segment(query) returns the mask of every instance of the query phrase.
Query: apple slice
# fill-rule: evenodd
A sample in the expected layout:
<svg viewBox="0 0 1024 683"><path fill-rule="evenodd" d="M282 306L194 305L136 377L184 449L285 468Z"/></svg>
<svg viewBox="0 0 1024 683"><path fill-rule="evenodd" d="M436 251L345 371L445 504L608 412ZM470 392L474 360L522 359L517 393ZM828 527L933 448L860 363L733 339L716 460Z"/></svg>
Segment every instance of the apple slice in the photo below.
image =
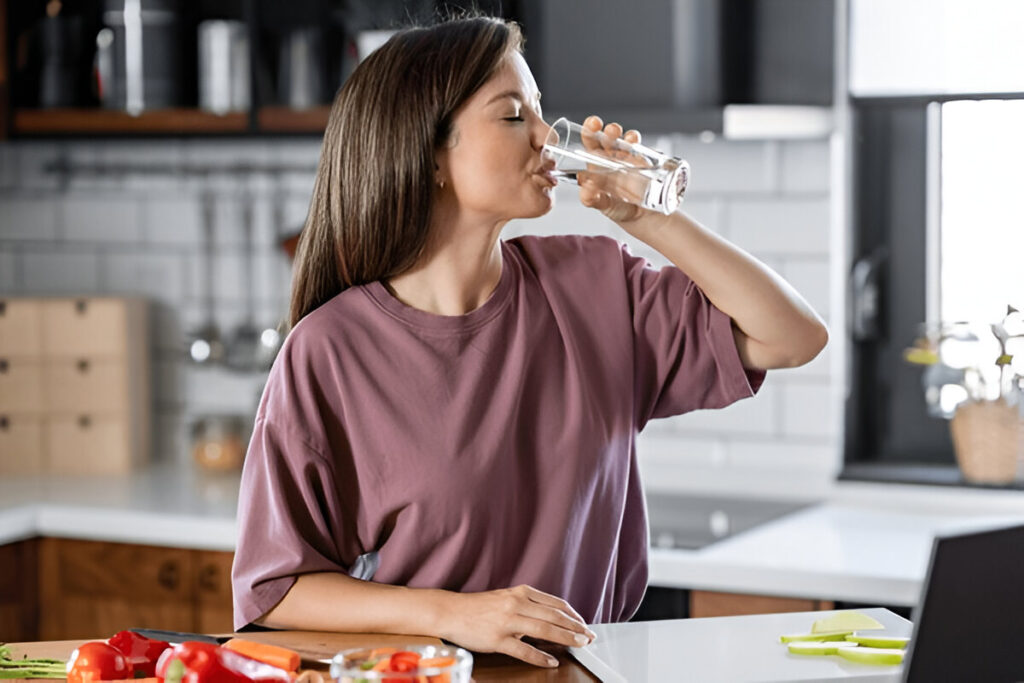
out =
<svg viewBox="0 0 1024 683"><path fill-rule="evenodd" d="M832 633L789 634L780 636L780 642L785 643L804 641L840 641L848 639L853 635L853 631L840 631Z"/></svg>
<svg viewBox="0 0 1024 683"><path fill-rule="evenodd" d="M858 611L849 610L837 612L831 616L814 621L811 629L811 633L828 633L844 631L850 631L884 629L883 625L873 618Z"/></svg>
<svg viewBox="0 0 1024 683"><path fill-rule="evenodd" d="M846 640L863 646L877 648L895 648L904 649L909 645L910 637L887 636L881 635L847 635Z"/></svg>
<svg viewBox="0 0 1024 683"><path fill-rule="evenodd" d="M841 657L850 661L867 664L878 665L895 665L903 662L905 651L901 649L875 648L858 646L850 648L838 648L836 653Z"/></svg>
<svg viewBox="0 0 1024 683"><path fill-rule="evenodd" d="M817 641L799 641L788 644L788 651L793 654L802 655L829 655L836 654L838 650L858 647L858 644L848 641L831 641L827 642Z"/></svg>

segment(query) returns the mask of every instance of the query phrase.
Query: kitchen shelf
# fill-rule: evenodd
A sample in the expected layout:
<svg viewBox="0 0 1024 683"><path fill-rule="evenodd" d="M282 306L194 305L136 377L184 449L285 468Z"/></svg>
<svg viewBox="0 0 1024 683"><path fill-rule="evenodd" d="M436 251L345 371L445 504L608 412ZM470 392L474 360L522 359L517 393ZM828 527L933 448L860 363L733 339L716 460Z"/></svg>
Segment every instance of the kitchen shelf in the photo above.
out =
<svg viewBox="0 0 1024 683"><path fill-rule="evenodd" d="M138 115L131 115L124 111L84 108L56 109L19 109L14 111L12 126L15 133L32 135L97 133L108 134L159 133L170 134L243 133L249 131L249 116L243 112L219 115L197 109L179 108L146 111Z"/></svg>
<svg viewBox="0 0 1024 683"><path fill-rule="evenodd" d="M257 113L257 124L260 131L265 132L306 133L323 133L326 128L331 106L324 105L307 109L299 110L276 106L269 106L260 108Z"/></svg>

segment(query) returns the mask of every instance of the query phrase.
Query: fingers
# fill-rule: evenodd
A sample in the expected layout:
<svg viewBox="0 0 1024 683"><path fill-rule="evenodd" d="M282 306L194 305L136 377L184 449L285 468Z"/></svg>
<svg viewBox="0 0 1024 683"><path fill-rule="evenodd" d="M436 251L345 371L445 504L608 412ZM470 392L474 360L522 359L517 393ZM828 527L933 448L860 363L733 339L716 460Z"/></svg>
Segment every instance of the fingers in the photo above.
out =
<svg viewBox="0 0 1024 683"><path fill-rule="evenodd" d="M557 634L569 640L560 639L556 640L543 636L547 641L558 642L570 646L580 646L588 644L593 638L593 634L582 621L576 619L559 609L533 602L532 606L526 606L519 612L522 616L532 619L543 624L550 625L557 630Z"/></svg>
<svg viewBox="0 0 1024 683"><path fill-rule="evenodd" d="M553 668L558 666L558 660L554 657L516 638L506 638L496 651L503 653L533 665L541 667Z"/></svg>
<svg viewBox="0 0 1024 683"><path fill-rule="evenodd" d="M581 624L585 624L584 619L572 607L567 601L539 590L529 585L524 585L520 587L532 601L557 609L569 615L580 622Z"/></svg>

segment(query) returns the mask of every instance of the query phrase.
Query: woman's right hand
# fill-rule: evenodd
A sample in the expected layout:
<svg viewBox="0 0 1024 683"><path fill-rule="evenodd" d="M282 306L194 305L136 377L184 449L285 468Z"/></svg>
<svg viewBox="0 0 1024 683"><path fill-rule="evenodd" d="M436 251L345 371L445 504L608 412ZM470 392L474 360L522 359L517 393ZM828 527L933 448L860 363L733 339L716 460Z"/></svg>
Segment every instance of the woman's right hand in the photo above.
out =
<svg viewBox="0 0 1024 683"><path fill-rule="evenodd" d="M543 667L555 667L559 664L556 658L520 640L525 637L570 647L586 645L595 638L581 617L566 601L526 585L521 585L513 588L474 593L444 593L445 597L438 636L473 651L503 653L531 664Z"/></svg>

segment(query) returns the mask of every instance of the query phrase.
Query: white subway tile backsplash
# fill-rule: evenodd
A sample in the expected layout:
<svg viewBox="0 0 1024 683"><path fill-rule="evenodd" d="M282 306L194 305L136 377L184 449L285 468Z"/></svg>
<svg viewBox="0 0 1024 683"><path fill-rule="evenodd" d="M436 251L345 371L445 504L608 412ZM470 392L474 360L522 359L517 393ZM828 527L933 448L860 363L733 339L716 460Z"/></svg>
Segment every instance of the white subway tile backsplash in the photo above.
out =
<svg viewBox="0 0 1024 683"><path fill-rule="evenodd" d="M199 196L182 192L145 198L142 208L144 239L148 243L161 248L165 246L198 246L203 238L201 228L202 217Z"/></svg>
<svg viewBox="0 0 1024 683"><path fill-rule="evenodd" d="M673 153L687 160L692 168L688 194L694 198L704 199L715 194L768 193L774 189L777 170L771 163L772 159L767 152L767 143L759 141L728 141L717 139L712 142L703 142L694 137L682 137L674 145Z"/></svg>
<svg viewBox="0 0 1024 683"><path fill-rule="evenodd" d="M72 251L27 251L22 254L23 274L22 290L27 295L69 295L94 294L99 292L99 258L96 253Z"/></svg>
<svg viewBox="0 0 1024 683"><path fill-rule="evenodd" d="M841 455L837 443L827 439L807 440L783 439L776 441L752 440L734 438L729 440L729 461L731 467L752 470L779 469L837 472L841 462Z"/></svg>
<svg viewBox="0 0 1024 683"><path fill-rule="evenodd" d="M0 293L6 293L8 294L16 292L16 267L17 256L13 251L9 250L0 249Z"/></svg>
<svg viewBox="0 0 1024 683"><path fill-rule="evenodd" d="M816 312L825 319L830 318L831 300L829 288L830 265L827 257L813 257L806 259L788 259L779 271L786 281L793 286Z"/></svg>
<svg viewBox="0 0 1024 683"><path fill-rule="evenodd" d="M827 438L836 436L835 411L836 404L833 387L829 382L804 383L790 382L780 388L783 419L783 432L788 437L820 437Z"/></svg>
<svg viewBox="0 0 1024 683"><path fill-rule="evenodd" d="M17 183L19 175L19 163L18 146L11 144L0 144L0 190L5 190L14 187Z"/></svg>
<svg viewBox="0 0 1024 683"><path fill-rule="evenodd" d="M102 276L101 287L104 292L121 295L138 295L161 301L172 306L178 306L185 298L184 272L181 266L180 255L173 253L155 253L136 250L107 252L102 255Z"/></svg>
<svg viewBox="0 0 1024 683"><path fill-rule="evenodd" d="M261 375L236 373L220 367L193 366L186 363L181 366L182 386L184 399L190 413L199 414L236 413L246 415L255 414L266 378Z"/></svg>
<svg viewBox="0 0 1024 683"><path fill-rule="evenodd" d="M738 434L759 435L769 437L778 434L781 389L769 378L754 397L744 399L722 409L699 410L662 420L659 429L681 435L705 436L709 434Z"/></svg>
<svg viewBox="0 0 1024 683"><path fill-rule="evenodd" d="M780 141L781 159L780 188L783 192L794 193L814 192L819 193L827 193L830 188L830 149L828 140L815 140L811 141Z"/></svg>
<svg viewBox="0 0 1024 683"><path fill-rule="evenodd" d="M829 252L830 218L828 198L784 198L734 199L727 204L726 212L729 238L742 248L755 254L802 255L817 255L826 258Z"/></svg>
<svg viewBox="0 0 1024 683"><path fill-rule="evenodd" d="M18 165L16 185L19 189L30 191L35 190L57 190L64 179L46 168L60 159L63 152L63 143L51 142L38 142L34 141L26 143L0 143L1 144L17 144L19 149L18 154Z"/></svg>
<svg viewBox="0 0 1024 683"><path fill-rule="evenodd" d="M136 243L142 239L141 212L138 199L130 195L105 193L98 194L66 196L61 203L63 214L63 235L65 240L76 242L91 242Z"/></svg>
<svg viewBox="0 0 1024 683"><path fill-rule="evenodd" d="M5 196L0 201L0 240L54 241L58 238L59 213L59 198L46 194L32 194L27 195Z"/></svg>

